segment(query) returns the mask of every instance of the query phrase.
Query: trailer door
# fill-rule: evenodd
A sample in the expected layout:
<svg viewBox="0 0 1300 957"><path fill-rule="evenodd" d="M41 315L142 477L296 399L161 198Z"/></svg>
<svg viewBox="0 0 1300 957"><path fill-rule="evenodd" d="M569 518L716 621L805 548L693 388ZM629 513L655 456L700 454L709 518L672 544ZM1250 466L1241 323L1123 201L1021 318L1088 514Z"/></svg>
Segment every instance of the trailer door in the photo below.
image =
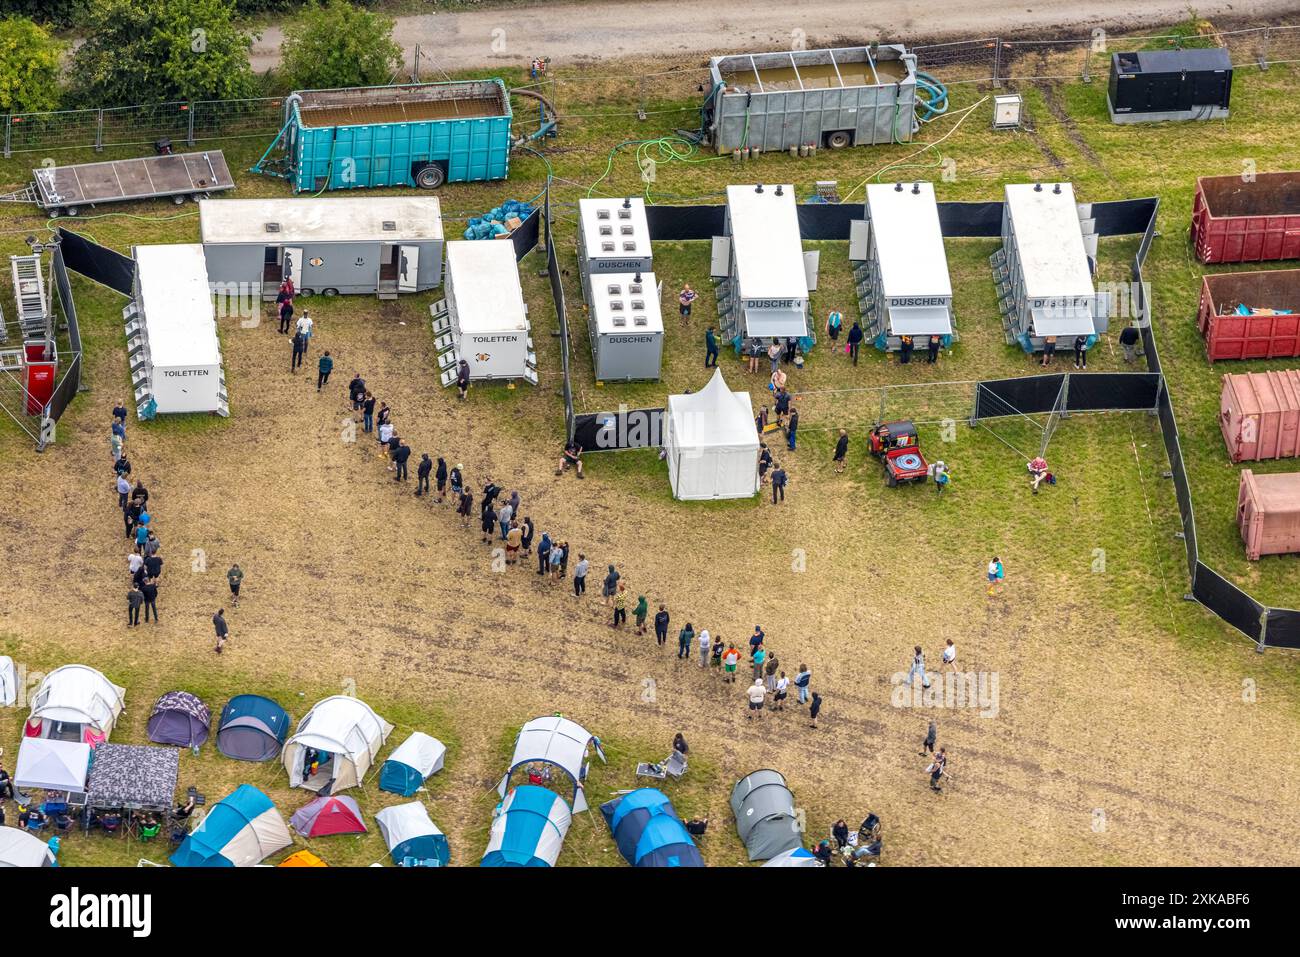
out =
<svg viewBox="0 0 1300 957"><path fill-rule="evenodd" d="M283 252L283 277L291 280L296 290L302 288L302 278L303 250L297 247L284 247Z"/></svg>
<svg viewBox="0 0 1300 957"><path fill-rule="evenodd" d="M412 245L403 245L398 248L399 257L398 288L400 292L415 292L418 288L418 282L419 247Z"/></svg>

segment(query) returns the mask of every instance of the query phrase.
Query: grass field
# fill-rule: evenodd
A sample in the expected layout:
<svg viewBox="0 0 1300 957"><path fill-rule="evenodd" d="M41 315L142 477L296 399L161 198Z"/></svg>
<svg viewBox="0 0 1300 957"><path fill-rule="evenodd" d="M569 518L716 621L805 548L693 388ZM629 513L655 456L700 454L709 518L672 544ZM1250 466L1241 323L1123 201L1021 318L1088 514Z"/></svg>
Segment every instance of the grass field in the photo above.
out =
<svg viewBox="0 0 1300 957"><path fill-rule="evenodd" d="M310 303L318 328L310 360L327 347L338 360L326 395L286 371L289 347L269 320L252 329L221 320L232 418L186 417L128 426L130 457L150 490L167 563L159 605L167 621L137 632L122 627L125 556L106 445L109 410L128 385L117 295L75 278L87 355L87 384L41 456L14 427L0 430L0 516L10 595L0 607L0 649L35 673L75 660L96 666L129 691L114 742L142 743L151 701L173 687L195 691L216 711L232 693L272 695L297 717L324 695L352 691L398 727L389 744L420 728L449 744L448 764L423 795L461 865L478 861L515 730L530 717L561 711L603 738L611 764L594 766L588 788L594 806L633 782L635 762L662 757L677 729L692 742L691 772L666 788L683 816L711 816L703 854L714 866L744 862L726 802L733 782L753 768L774 766L787 776L814 840L836 820L878 812L886 824L886 863L1296 863L1289 743L1300 728L1295 658L1252 646L1183 595L1187 577L1158 423L1146 415L1074 416L1059 427L1048 455L1062 483L1033 498L1018 451L1037 447L1038 426L1025 422L921 435L954 469L953 489L940 500L928 486L887 489L860 449L881 386L1034 373L1030 358L1003 343L986 261L994 242L949 241L960 342L934 366L902 366L870 350L857 368L819 348L792 384L810 396L798 451L780 455L792 478L788 502L675 503L653 452L591 457L585 484L552 475L563 427L557 342L540 253L520 264L539 351L542 386L475 388L464 406L435 386L425 294L388 304L357 296ZM1191 475L1203 558L1266 602L1300 604L1300 567L1293 557L1244 562L1232 518L1237 483L1215 424L1220 373L1288 363L1208 364L1193 322L1200 272L1185 237L1195 175L1293 166L1296 68L1238 72L1229 122L1136 128L1110 126L1101 82L1024 87L1035 131L992 132L984 89L953 87L953 111L981 104L939 147L956 179L938 183L940 199L998 199L1002 182L1070 179L1083 202L1159 195L1161 236L1148 259L1158 337ZM706 244L655 244L655 263L668 298L686 280L703 292L689 325L670 308L662 383L597 386L582 328L572 241L576 199L589 193L644 192L654 201L715 201L727 182L790 182L805 196L815 180L837 179L844 198L888 163L915 162L902 175L939 180L934 151L912 158L920 144L763 158L744 167L702 156L661 162L647 185L625 141L652 139L689 124L697 63L651 98L649 120L637 122L626 77L646 70L635 62L571 70L561 109L573 115L542 149L554 172L558 253L568 272L576 407L661 405L666 393L704 384L702 331L714 317ZM747 722L739 692L638 635L610 631L598 599L579 600L521 568L495 570L490 550L440 507L394 487L367 441L351 441L343 392L354 368L394 410L398 430L413 445L522 493L525 514L590 557L595 570L616 561L633 593L670 605L674 631L687 620L739 643L759 621L788 672L807 662L826 701L823 727L813 731L797 711ZM997 714L896 706L890 684L920 642L933 663L949 636L965 669L999 677ZM195 241L195 209L145 204L69 225L124 253L132 243ZM181 757L182 779L215 799L245 780L267 790L286 817L303 802L277 765L238 765L208 748ZM520 153L508 183L448 186L441 192L446 223L541 191L547 165ZM78 835L63 842L68 864L161 862L165 849ZM855 313L845 243L824 243L815 311ZM621 863L596 812L575 818L561 864ZM225 600L223 571L237 560L248 574L226 655L212 655L209 617ZM944 795L927 792L917 745L933 717L954 760ZM331 864L364 865L386 857L374 829L368 836L302 842ZM46 224L28 208L0 212L2 246L14 254ZM1101 279L1124 279L1135 243L1119 238L1101 244ZM26 710L0 711L0 744L11 771ZM829 452L841 424L856 428L849 471L834 475ZM233 170L250 166L270 138L221 143ZM987 596L981 573L994 553L1009 570L1005 591ZM288 195L282 182L241 174L238 195ZM724 357L727 380L758 397L764 381ZM1112 336L1090 356L1090 371L1122 368ZM368 818L395 797L378 792L373 777L356 794ZM0 167L12 189L42 157L19 156ZM935 141L956 124L945 118L920 133Z"/></svg>

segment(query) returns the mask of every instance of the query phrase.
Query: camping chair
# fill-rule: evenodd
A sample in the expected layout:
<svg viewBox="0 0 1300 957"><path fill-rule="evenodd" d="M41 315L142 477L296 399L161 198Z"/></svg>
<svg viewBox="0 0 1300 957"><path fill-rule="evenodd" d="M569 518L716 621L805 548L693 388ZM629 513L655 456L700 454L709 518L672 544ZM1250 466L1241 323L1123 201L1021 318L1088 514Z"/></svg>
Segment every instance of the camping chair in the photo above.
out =
<svg viewBox="0 0 1300 957"><path fill-rule="evenodd" d="M667 775L679 780L687 770L687 759L686 755L674 749L670 755L664 763L664 769Z"/></svg>
<svg viewBox="0 0 1300 957"><path fill-rule="evenodd" d="M151 841L157 837L161 829L161 824L157 823L150 826L140 826L138 837L142 843Z"/></svg>
<svg viewBox="0 0 1300 957"><path fill-rule="evenodd" d="M659 763L641 762L636 766L635 776L639 778L643 777L658 780L664 780L667 776L667 771L665 767L666 762Z"/></svg>

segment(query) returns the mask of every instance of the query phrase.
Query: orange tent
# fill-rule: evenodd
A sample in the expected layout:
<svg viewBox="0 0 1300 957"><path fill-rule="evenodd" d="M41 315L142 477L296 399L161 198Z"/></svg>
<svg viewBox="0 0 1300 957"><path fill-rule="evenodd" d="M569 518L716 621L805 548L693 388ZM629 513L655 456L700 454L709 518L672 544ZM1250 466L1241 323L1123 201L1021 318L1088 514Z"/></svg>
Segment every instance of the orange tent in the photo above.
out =
<svg viewBox="0 0 1300 957"><path fill-rule="evenodd" d="M324 867L328 866L325 862L311 852L306 850L302 850L292 854L279 864L278 867Z"/></svg>

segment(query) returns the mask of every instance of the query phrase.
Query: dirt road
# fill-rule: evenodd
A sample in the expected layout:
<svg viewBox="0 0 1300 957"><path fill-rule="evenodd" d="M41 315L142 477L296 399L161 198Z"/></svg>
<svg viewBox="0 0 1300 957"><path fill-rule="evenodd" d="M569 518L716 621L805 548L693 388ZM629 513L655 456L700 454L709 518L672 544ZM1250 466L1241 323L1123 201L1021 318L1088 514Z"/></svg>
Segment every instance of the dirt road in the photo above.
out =
<svg viewBox="0 0 1300 957"><path fill-rule="evenodd" d="M1011 32L1060 30L1065 36L1086 35L1093 27L1105 25L1128 32L1187 18L1186 0L1149 0L1135 7L1131 0L1024 0L1017 4L979 2L946 8L927 0L806 0L795 6L785 0L721 0L707 4L674 0L642 0L636 3L602 1L596 2L525 4L400 17L394 34L403 47L408 68L415 45L432 58L432 67L448 71L524 61L539 55L551 57L555 64L629 57L689 55L759 48L785 48L800 42L810 46L858 42L881 37L898 37L914 43L920 39L978 37ZM1196 6L1201 17L1263 18L1295 11L1290 0L1207 0ZM277 65L283 32L268 27L251 52L254 68L261 72ZM422 60L422 73L431 66Z"/></svg>

